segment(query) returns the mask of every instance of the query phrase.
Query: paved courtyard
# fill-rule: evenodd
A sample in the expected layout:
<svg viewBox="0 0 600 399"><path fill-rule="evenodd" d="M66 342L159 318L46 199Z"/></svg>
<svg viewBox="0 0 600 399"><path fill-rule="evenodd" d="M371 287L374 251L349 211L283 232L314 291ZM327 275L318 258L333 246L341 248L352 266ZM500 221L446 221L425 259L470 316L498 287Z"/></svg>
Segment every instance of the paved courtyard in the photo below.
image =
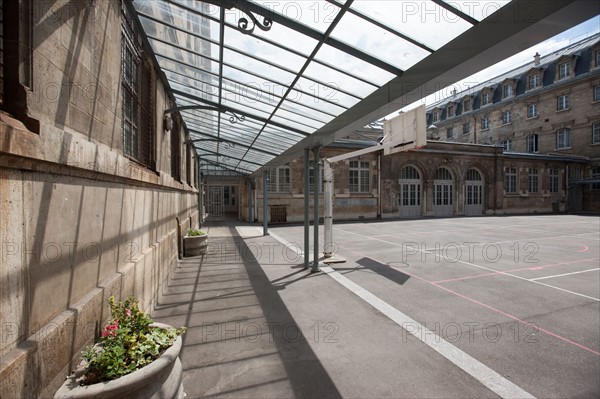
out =
<svg viewBox="0 0 600 399"><path fill-rule="evenodd" d="M262 227L229 223L207 225L210 243L208 255L183 260L154 315L159 321L188 326L182 356L185 389L188 397L390 397L394 398L469 397L599 397L600 389L600 220L597 216L548 215L379 221L334 224L334 253L347 261L322 268L322 273L313 274L303 269L300 244L303 240L303 226L270 227L270 236L262 237Z"/></svg>

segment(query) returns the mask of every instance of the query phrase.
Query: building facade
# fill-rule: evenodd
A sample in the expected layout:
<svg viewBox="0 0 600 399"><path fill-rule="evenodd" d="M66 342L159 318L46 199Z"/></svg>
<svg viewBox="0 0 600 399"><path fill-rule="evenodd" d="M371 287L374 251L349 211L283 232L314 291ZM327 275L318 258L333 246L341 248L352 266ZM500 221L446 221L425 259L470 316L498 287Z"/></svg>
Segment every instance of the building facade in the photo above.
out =
<svg viewBox="0 0 600 399"><path fill-rule="evenodd" d="M451 96L428 107L427 120L429 127L428 138L447 142L502 145L505 153L570 155L583 156L588 160L583 169L571 170L569 178L571 182L571 211L600 211L600 186L596 181L600 176L600 34L596 34L545 56L535 55L532 62L521 66L462 92L456 92Z"/></svg>
<svg viewBox="0 0 600 399"><path fill-rule="evenodd" d="M164 115L163 111L172 107L173 101L168 95L127 1L0 1L2 29L0 119L0 396L9 398L51 397L80 359L81 349L93 341L109 314L107 300L112 295L120 298L135 294L144 310L150 311L178 258L182 231L198 224L196 160L177 114Z"/></svg>
<svg viewBox="0 0 600 399"><path fill-rule="evenodd" d="M439 217L550 213L568 211L569 188L568 175L583 172L588 161L585 157L562 155L505 153L501 146L428 141L426 148L386 155L379 151L333 164L334 181L333 220L352 220L386 218L412 218L426 216ZM304 221L304 160L300 159L284 165L272 167L268 174L268 222L273 223L298 222ZM254 184L252 211L248 205L248 184L240 183L240 219L249 220L247 215L255 215L254 220L263 222L262 175L258 175ZM329 158L355 150L349 143L338 143L321 150L322 158ZM313 185L314 173L309 169L309 183ZM323 215L323 199L320 193L320 215ZM311 187L311 219L314 192Z"/></svg>

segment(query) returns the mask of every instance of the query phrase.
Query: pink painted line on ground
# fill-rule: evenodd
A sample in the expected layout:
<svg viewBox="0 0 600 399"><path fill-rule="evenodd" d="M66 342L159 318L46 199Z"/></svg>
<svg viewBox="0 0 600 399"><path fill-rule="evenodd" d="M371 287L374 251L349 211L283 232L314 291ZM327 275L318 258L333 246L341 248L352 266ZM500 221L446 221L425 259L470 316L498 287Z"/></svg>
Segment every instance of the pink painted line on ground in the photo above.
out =
<svg viewBox="0 0 600 399"><path fill-rule="evenodd" d="M533 271L542 270L546 268L573 264L588 261L599 260L600 258L589 258L575 261L565 262L525 268L514 269L503 271L498 271L490 273L468 276L456 278L447 279L431 282L435 284L440 284L449 282L460 281L478 278L482 277L504 275L508 273L530 270Z"/></svg>
<svg viewBox="0 0 600 399"><path fill-rule="evenodd" d="M553 337L598 356L600 356L600 352L594 350L576 342L538 326L534 324L486 304L449 289L437 283L399 269L394 267L388 266L408 276L443 290L460 298L471 302L509 318L518 322L526 326L532 327L545 334ZM366 257L375 261L383 265L387 265L387 264L375 258L363 254L348 248L343 247L348 251L352 252L362 257ZM556 264L544 266L547 267L561 265L562 264ZM594 258L586 260L596 260L600 258ZM518 269L521 270L527 270L532 268Z"/></svg>
<svg viewBox="0 0 600 399"><path fill-rule="evenodd" d="M576 244L583 247L585 249L583 249L577 252L579 252L579 253L588 251L589 249L589 247L585 245L581 244Z"/></svg>
<svg viewBox="0 0 600 399"><path fill-rule="evenodd" d="M534 328L541 332L556 338L570 344L589 352L598 356L600 356L600 352L594 350L569 339L547 330L540 327L525 320L520 319L517 317L495 308L491 306L461 294L447 288L439 285L435 283L431 283L431 284L459 297L484 307L493 311L527 326Z"/></svg>

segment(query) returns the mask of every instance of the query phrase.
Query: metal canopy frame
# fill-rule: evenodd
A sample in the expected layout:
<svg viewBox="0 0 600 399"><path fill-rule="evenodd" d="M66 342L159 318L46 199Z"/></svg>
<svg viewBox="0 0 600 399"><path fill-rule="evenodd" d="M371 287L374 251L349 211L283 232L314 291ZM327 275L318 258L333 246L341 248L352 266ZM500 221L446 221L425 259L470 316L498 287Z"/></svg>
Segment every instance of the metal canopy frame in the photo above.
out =
<svg viewBox="0 0 600 399"><path fill-rule="evenodd" d="M474 2L437 0L406 2L346 0L316 0L308 2L276 2L281 5L293 4L304 9L305 14L289 15L281 9L270 8L274 2L239 0L208 1L184 0L127 0L135 10L165 84L168 96L177 104L168 112L178 112L201 161L201 167L248 175L267 165L285 163L302 156L305 149L323 146L471 74L588 19L600 11L585 0L494 0L495 12L487 14L480 9L466 7ZM408 3L424 8L419 10L407 8ZM323 13L316 18L318 9Z"/></svg>

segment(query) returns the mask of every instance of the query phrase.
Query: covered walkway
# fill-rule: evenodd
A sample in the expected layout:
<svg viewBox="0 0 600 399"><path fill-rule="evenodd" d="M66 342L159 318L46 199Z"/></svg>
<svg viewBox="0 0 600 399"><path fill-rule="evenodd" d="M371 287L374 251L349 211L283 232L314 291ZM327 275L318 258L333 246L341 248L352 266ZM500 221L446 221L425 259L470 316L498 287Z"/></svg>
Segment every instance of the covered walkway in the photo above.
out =
<svg viewBox="0 0 600 399"><path fill-rule="evenodd" d="M348 259L347 263L322 268L324 273L313 274L303 268L303 260L296 249L302 237L302 226L271 227L271 236L262 236L262 228L251 225L235 225L234 221L206 226L211 241L207 256L183 259L154 313L155 319L177 326L188 325L181 357L184 370L184 387L189 398L212 396L249 398L312 397L368 397L421 398L444 397L594 397L600 390L599 291L597 217L561 216L491 217L337 224L336 252ZM474 231L482 241L456 255L463 241L473 241ZM444 232L452 232L452 243L444 238ZM440 233L430 233L434 223ZM517 259L513 250L521 248ZM561 226L550 231L547 226Z"/></svg>

